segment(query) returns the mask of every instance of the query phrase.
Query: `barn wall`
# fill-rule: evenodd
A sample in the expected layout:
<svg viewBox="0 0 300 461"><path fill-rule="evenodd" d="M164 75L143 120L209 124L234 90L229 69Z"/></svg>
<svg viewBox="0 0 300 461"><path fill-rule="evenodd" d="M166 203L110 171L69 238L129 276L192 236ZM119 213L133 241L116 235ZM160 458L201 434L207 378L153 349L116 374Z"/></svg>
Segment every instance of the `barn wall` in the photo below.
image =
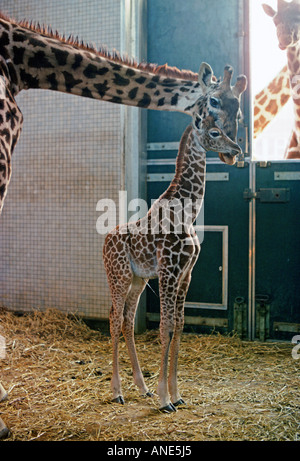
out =
<svg viewBox="0 0 300 461"><path fill-rule="evenodd" d="M110 299L102 259L102 248L104 237L96 232L97 211L95 206L99 200L106 197L117 201L122 179L122 107L116 105L48 91L32 90L17 95L17 102L24 115L24 125L21 137L13 156L12 177L1 218L0 233L0 304L17 311L54 307L64 311L76 311L88 317L107 318L110 305ZM25 18L50 25L61 33L77 35L86 42L99 45L104 44L110 49L121 49L121 0L67 0L61 1L35 0L0 0L0 8L6 14L20 20Z"/></svg>

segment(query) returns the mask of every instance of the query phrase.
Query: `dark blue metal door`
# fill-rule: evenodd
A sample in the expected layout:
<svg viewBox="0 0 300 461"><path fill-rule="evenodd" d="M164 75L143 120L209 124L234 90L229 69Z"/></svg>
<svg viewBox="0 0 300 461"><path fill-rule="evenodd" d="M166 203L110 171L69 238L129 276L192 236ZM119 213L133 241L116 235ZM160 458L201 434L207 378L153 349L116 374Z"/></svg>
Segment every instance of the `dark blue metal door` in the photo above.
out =
<svg viewBox="0 0 300 461"><path fill-rule="evenodd" d="M247 313L245 309L248 296L248 252L249 204L243 199L243 190L249 186L249 161L242 162L232 168L221 163L215 154L210 153L207 163L207 182L204 211L204 220L205 230L201 253L193 272L192 280L186 302L185 320L186 326L207 331L214 328L229 332L235 328L241 333L247 334ZM222 76L225 64L234 66L235 77L241 73L247 73L247 62L244 51L247 47L247 34L244 18L247 14L247 3L241 0L189 0L185 2L178 0L150 0L148 4L148 61L160 64L168 63L181 69L189 69L197 72L202 61L208 62L212 67L216 76ZM185 128L190 122L190 118L182 113L148 112L148 201L158 197L167 187L173 175L178 142ZM159 303L157 282L151 282L152 290L147 291L147 316L150 325L159 321ZM244 122L239 128L239 142L247 152L247 133L249 106L246 94L243 99Z"/></svg>
<svg viewBox="0 0 300 461"><path fill-rule="evenodd" d="M254 165L256 181L256 233L255 244L256 252L255 275L255 305L253 311L253 322L255 326L254 337L264 340L269 338L290 340L294 336L300 333L300 286L299 282L300 264L300 246L299 235L300 217L299 213L300 205L300 160L295 161L289 161L258 163Z"/></svg>

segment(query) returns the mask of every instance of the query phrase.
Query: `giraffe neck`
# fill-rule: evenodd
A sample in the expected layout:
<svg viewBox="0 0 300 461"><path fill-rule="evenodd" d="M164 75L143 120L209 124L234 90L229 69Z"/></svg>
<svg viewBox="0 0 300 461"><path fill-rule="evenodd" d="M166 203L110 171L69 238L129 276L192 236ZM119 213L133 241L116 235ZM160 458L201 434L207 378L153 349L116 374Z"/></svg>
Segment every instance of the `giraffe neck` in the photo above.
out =
<svg viewBox="0 0 300 461"><path fill-rule="evenodd" d="M7 68L1 56L0 59L0 215L2 209L4 200L7 192L7 187L9 183L11 174L11 157L15 146L18 140L22 128L23 118L22 114L18 107L14 98L11 92L10 83L7 77Z"/></svg>
<svg viewBox="0 0 300 461"><path fill-rule="evenodd" d="M190 124L185 131L181 139L176 162L176 170L175 175L169 187L158 200L166 200L180 203L185 210L189 206L189 216L188 223L193 224L199 213L203 202L205 190L206 158L206 151L200 144L199 139L195 130Z"/></svg>
<svg viewBox="0 0 300 461"><path fill-rule="evenodd" d="M202 91L197 79L197 74L190 72L182 72L165 66L157 67L145 64L137 65L129 61L124 61L119 57L109 55L105 52L97 52L81 45L76 41L60 39L57 34L45 32L20 23L15 23L5 18L0 18L0 53L6 60L14 90L14 95L23 89L38 88L64 92L86 97L144 108L160 110L178 111L190 113L191 107L201 95Z"/></svg>
<svg viewBox="0 0 300 461"><path fill-rule="evenodd" d="M284 106L288 101L291 95L290 90L290 83L289 74L287 66L285 66L274 79L261 91L254 97L254 138L256 139Z"/></svg>
<svg viewBox="0 0 300 461"><path fill-rule="evenodd" d="M288 48L287 52L288 64L290 83L292 91L292 95L294 108L295 120L295 133L297 138L298 146L300 146L300 95L299 86L300 80L299 82L300 66L300 41L298 41L296 45L292 47Z"/></svg>

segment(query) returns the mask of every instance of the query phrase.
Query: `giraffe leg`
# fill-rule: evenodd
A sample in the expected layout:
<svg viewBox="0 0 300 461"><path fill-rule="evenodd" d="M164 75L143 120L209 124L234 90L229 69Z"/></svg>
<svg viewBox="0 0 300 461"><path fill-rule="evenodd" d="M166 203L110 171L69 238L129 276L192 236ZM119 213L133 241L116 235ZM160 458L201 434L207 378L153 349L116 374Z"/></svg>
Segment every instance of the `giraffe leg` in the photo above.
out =
<svg viewBox="0 0 300 461"><path fill-rule="evenodd" d="M3 150L0 145L0 172L1 170L0 179L0 214L1 214L3 207L5 197L7 192L7 188L10 180L11 172L11 168L10 163L7 159L4 153L4 156L3 154Z"/></svg>
<svg viewBox="0 0 300 461"><path fill-rule="evenodd" d="M170 366L168 382L170 395L171 395L171 400L174 406L176 407L185 403L180 394L178 388L177 378L178 362L179 350L181 337L184 325L184 306L187 292L190 284L191 276L191 269L187 275L181 283L178 290L176 306L175 321L174 334L172 340L170 352Z"/></svg>
<svg viewBox="0 0 300 461"><path fill-rule="evenodd" d="M112 295L112 305L109 318L110 324L110 331L112 343L113 367L111 382L111 388L113 396L112 401L118 403L124 404L124 399L122 394L120 374L119 371L119 338L121 333L123 321L123 314L126 296L130 286L130 282L123 286L124 291L123 295L115 296Z"/></svg>
<svg viewBox="0 0 300 461"><path fill-rule="evenodd" d="M111 388L113 396L113 401L119 403L124 404L124 399L122 394L119 367L119 339L122 329L125 301L129 292L133 277L129 260L128 260L126 248L121 236L117 234L108 234L103 247L103 260L106 272L112 300L112 305L109 316L110 330L112 345L113 365L112 369Z"/></svg>
<svg viewBox="0 0 300 461"><path fill-rule="evenodd" d="M0 439L4 439L4 438L8 437L8 436L10 432L3 420L2 420L0 416ZM7 393L1 384L0 382L0 402L2 402L6 400L7 398Z"/></svg>
<svg viewBox="0 0 300 461"><path fill-rule="evenodd" d="M114 276L113 271L108 272L108 279L111 291L112 301L112 305L109 316L110 326L110 330L112 345L113 365L113 369L111 381L111 388L113 396L113 401L119 403L124 404L124 399L122 394L119 367L119 339L122 329L125 301L130 288L132 277L131 271L127 267L127 273L123 273L119 278Z"/></svg>
<svg viewBox="0 0 300 461"><path fill-rule="evenodd" d="M172 280L176 283L171 283L169 279L170 277L165 276L159 278L160 295L161 303L160 335L161 345L161 361L158 385L158 392L161 408L160 406L161 411L170 412L176 411L176 407L171 403L168 391L168 362L169 350L173 335L174 327L174 320L176 299L177 295L176 280L173 276Z"/></svg>
<svg viewBox="0 0 300 461"><path fill-rule="evenodd" d="M0 384L0 402L5 401L7 399L8 395L1 383Z"/></svg>
<svg viewBox="0 0 300 461"><path fill-rule="evenodd" d="M10 432L8 428L0 416L0 440L3 439L7 438L10 434Z"/></svg>
<svg viewBox="0 0 300 461"><path fill-rule="evenodd" d="M178 361L180 342L184 324L184 306L186 297L191 280L192 271L200 252L200 245L196 233L194 233L193 240L194 250L194 254L182 279L178 290L176 304L175 321L174 334L172 340L170 354L170 366L168 383L172 404L176 407L185 403L180 394L178 388L177 377Z"/></svg>
<svg viewBox="0 0 300 461"><path fill-rule="evenodd" d="M140 296L144 289L146 284L146 281L138 277L134 276L132 281L131 288L125 302L124 317L122 328L122 332L126 342L131 363L133 372L134 383L136 384L140 391L142 395L152 396L152 395L149 391L144 381L143 375L141 370L137 356L134 338L134 319Z"/></svg>

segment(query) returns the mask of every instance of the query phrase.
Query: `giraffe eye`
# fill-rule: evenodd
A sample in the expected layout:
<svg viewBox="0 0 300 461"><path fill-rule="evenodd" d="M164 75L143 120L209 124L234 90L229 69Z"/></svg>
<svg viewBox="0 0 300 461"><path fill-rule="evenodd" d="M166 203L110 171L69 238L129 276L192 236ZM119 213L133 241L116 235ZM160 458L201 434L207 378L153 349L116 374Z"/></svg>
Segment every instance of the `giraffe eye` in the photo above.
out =
<svg viewBox="0 0 300 461"><path fill-rule="evenodd" d="M220 136L220 132L217 130L211 130L210 133L209 133L212 138L216 138Z"/></svg>
<svg viewBox="0 0 300 461"><path fill-rule="evenodd" d="M220 100L214 97L211 97L210 100L210 105L215 108L220 108Z"/></svg>

